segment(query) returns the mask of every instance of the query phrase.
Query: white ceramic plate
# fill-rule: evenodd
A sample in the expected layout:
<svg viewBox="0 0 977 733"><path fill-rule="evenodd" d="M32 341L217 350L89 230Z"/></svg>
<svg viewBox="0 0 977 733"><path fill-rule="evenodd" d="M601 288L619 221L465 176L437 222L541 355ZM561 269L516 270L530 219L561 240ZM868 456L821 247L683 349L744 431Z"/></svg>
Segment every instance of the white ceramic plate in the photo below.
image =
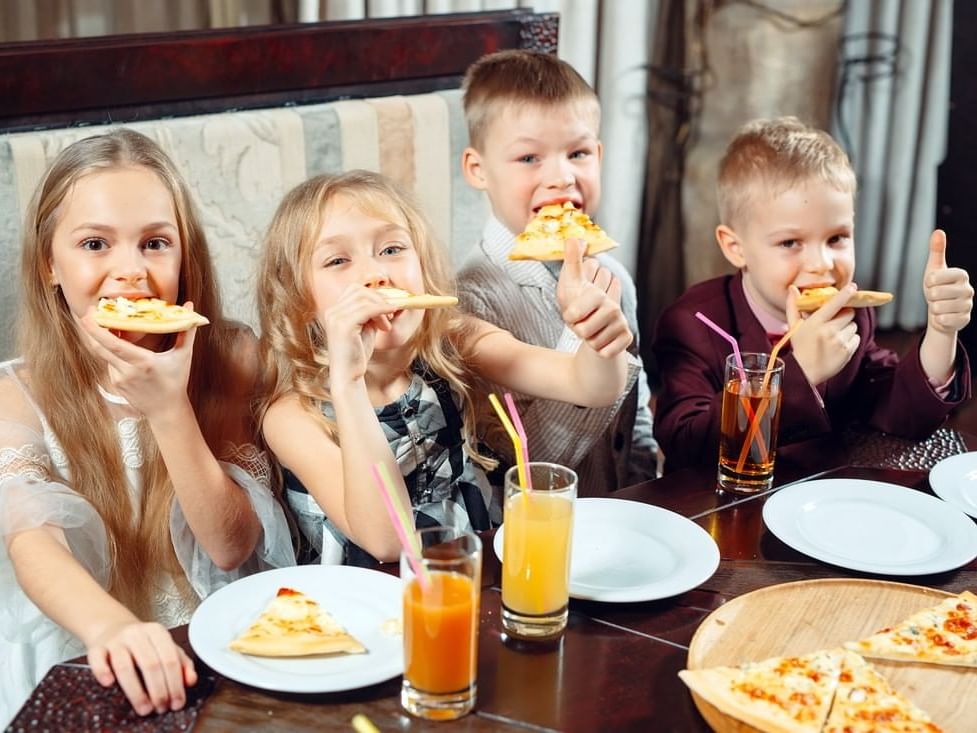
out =
<svg viewBox="0 0 977 733"><path fill-rule="evenodd" d="M402 586L400 578L368 569L346 566L305 565L268 571L246 577L220 589L204 600L194 613L189 626L189 640L194 650L205 663L222 675L242 683L265 689L288 692L315 693L349 690L385 681L403 673L402 635L386 633L382 628L385 621L402 617ZM283 585L302 591L314 599L368 649L367 653L291 658L274 658L250 656L229 650L227 645L254 621Z"/></svg>
<svg viewBox="0 0 977 733"><path fill-rule="evenodd" d="M670 597L696 587L712 576L718 566L720 555L715 542L704 529L678 514L655 506L627 500L607 498L583 498L575 500L569 596L579 599L613 602L644 601ZM495 534L494 551L499 559L503 559L504 525Z"/></svg>
<svg viewBox="0 0 977 733"><path fill-rule="evenodd" d="M977 517L977 452L969 452L948 457L937 463L931 470L929 476L930 485L936 495L973 517Z"/></svg>
<svg viewBox="0 0 977 733"><path fill-rule="evenodd" d="M956 508L930 495L894 484L856 479L826 479L803 482L786 487L768 498L763 509L763 518L768 528L782 541L793 548L816 559L848 569L888 575L920 575L946 571L962 566L977 557L977 525Z"/></svg>

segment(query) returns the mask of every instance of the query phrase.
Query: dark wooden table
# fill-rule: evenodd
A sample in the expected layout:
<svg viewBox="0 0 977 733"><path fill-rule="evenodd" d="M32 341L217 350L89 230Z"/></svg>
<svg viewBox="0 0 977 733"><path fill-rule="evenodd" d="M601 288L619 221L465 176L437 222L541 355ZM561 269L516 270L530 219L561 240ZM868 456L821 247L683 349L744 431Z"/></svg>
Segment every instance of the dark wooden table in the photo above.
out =
<svg viewBox="0 0 977 733"><path fill-rule="evenodd" d="M430 723L411 718L399 708L400 678L353 692L324 695L288 695L249 688L215 674L216 683L197 720L195 731L300 731L351 730L350 721L355 713L365 713L383 731L680 731L684 733L709 730L676 673L685 666L688 645L697 627L709 613L732 598L758 588L789 581L834 577L873 577L820 563L785 546L764 527L761 511L767 497L785 485L812 477L862 478L889 482L929 492L925 455L912 470L856 465L863 462L851 449L851 440L817 441L779 460L774 491L744 499L715 491L715 467L682 471L616 492L612 496L658 505L694 520L717 541L722 559L717 573L699 587L676 597L652 602L615 604L571 600L569 626L561 643L544 647L503 642L500 624L500 566L491 549L491 535L486 535L478 668L478 698L475 713L453 723ZM977 588L977 561L963 568L934 576L903 578L884 577L952 591ZM873 439L869 455L892 456L906 444L893 440L892 447ZM961 446L977 450L977 440L965 435ZM187 649L185 628L174 632Z"/></svg>

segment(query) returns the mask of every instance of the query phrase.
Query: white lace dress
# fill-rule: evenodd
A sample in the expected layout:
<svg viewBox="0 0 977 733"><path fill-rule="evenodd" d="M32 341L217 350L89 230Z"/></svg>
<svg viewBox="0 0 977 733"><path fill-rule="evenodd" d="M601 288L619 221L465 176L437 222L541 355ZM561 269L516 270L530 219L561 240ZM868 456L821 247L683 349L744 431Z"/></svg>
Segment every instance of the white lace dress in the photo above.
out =
<svg viewBox="0 0 977 733"><path fill-rule="evenodd" d="M0 578L0 728L4 727L51 665L85 652L82 642L45 616L25 595L18 584L7 551L7 542L16 533L48 524L61 528L74 556L104 588L108 580L108 546L103 522L90 504L71 489L66 456L19 373L24 366L17 360L0 364ZM295 561L285 516L269 490L269 467L265 455L253 445L226 444L218 457L225 472L246 492L264 530L251 558L234 571L221 571L197 543L176 501L173 506L169 525L176 555L189 583L200 599L237 578L265 569L294 565ZM123 399L103 392L115 421L133 506L139 506L143 457L139 426L141 418ZM177 591L173 577L161 573L152 606L154 620L170 628L187 622L198 602L189 603Z"/></svg>

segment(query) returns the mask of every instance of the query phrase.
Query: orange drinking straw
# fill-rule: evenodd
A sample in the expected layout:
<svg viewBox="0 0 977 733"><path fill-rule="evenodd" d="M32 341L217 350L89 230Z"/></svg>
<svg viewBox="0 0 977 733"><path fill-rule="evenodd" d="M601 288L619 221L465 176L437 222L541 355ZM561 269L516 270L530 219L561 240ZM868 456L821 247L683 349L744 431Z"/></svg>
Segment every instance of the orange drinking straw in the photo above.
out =
<svg viewBox="0 0 977 733"><path fill-rule="evenodd" d="M762 440L762 434L758 434L760 425L760 421L770 401L769 396L765 396L761 401L754 417L750 422L749 429L736 465L736 472L741 473L754 438L758 438L758 446L762 455L767 453L766 448ZM766 393L774 366L780 350L789 341L795 330L804 322L798 319L777 342L772 349L760 388L760 394Z"/></svg>
<svg viewBox="0 0 977 733"><path fill-rule="evenodd" d="M518 475L520 486L524 489L528 488L527 475L527 468L524 456L522 442L512 423L502 407L496 395L491 392L489 399L513 444L516 458Z"/></svg>
<svg viewBox="0 0 977 733"><path fill-rule="evenodd" d="M511 393L504 393L504 398L511 420L520 439L523 458L526 468L525 476L526 480L525 489L532 490L532 483L531 472L528 468L529 464L528 441L527 436L513 398Z"/></svg>
<svg viewBox="0 0 977 733"><path fill-rule="evenodd" d="M430 580L421 560L421 549L411 528L410 520L406 517L402 506L396 497L396 491L384 464L374 464L371 469L396 532L413 571L420 581L422 588L426 590L429 586Z"/></svg>

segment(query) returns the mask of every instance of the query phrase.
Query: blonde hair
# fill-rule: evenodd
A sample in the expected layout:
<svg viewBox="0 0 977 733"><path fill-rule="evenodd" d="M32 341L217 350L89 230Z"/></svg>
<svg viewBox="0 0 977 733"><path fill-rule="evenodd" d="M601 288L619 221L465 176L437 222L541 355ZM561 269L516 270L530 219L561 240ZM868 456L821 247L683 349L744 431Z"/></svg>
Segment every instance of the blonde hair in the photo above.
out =
<svg viewBox="0 0 977 733"><path fill-rule="evenodd" d="M59 221L62 204L77 182L88 175L125 167L142 167L154 173L172 195L182 248L178 302L192 300L196 310L207 315L213 323L196 334L187 393L210 449L216 450L227 405L228 379L222 366L229 363L236 330L221 319L221 308L205 237L193 209L188 190L172 162L152 140L126 128L81 140L63 150L49 167L35 193L26 217L22 251L23 310L19 322L19 347L28 370L33 395L64 450L71 473L72 488L91 503L106 524L111 563L109 591L141 618L148 616L156 576L146 568L158 568L172 573L184 595L191 592L176 560L170 536L169 516L174 494L167 470L147 426L141 426L144 450L143 498L137 508L131 502L113 420L97 390L106 368L83 343L61 289L49 285L53 235Z"/></svg>
<svg viewBox="0 0 977 733"><path fill-rule="evenodd" d="M365 214L405 228L419 257L425 291L431 294L453 294L454 284L446 254L434 239L430 227L409 195L387 177L367 171L355 170L337 176L316 176L292 189L281 202L268 229L259 266L258 302L261 331L260 348L263 371L264 397L259 408L259 425L269 406L290 393L297 394L303 407L321 421L329 437L338 439L335 423L324 416L318 405L332 400L328 388L329 359L323 330L317 318L311 284L312 254L330 202L341 196ZM427 309L411 344L411 361L418 361L443 379L462 397L465 438L471 455L483 466L492 463L478 453L475 446L475 409L472 403L470 378L461 349L466 349L471 331L470 322L455 309Z"/></svg>
<svg viewBox="0 0 977 733"><path fill-rule="evenodd" d="M820 180L843 192L854 194L856 190L856 178L848 157L838 144L825 132L805 124L794 116L755 120L744 125L729 144L719 166L717 186L717 198L721 223L730 225L742 219L762 187L764 194L775 195L809 180Z"/></svg>
<svg viewBox="0 0 977 733"><path fill-rule="evenodd" d="M535 105L543 108L563 105L584 103L595 116L595 128L600 126L600 106L596 93L572 66L554 55L521 49L496 52L483 56L467 69L463 82L463 104L468 128L470 145L478 150L482 148L489 127L501 111L511 105Z"/></svg>

